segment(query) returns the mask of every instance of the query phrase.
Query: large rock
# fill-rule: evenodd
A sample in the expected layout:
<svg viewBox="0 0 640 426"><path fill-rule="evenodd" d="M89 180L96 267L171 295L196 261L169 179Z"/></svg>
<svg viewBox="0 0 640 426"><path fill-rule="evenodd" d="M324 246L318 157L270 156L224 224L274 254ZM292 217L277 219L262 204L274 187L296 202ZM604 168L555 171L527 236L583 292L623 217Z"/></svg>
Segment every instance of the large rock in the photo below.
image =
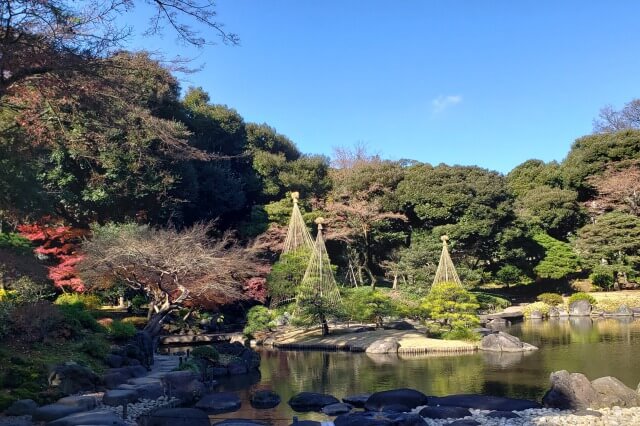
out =
<svg viewBox="0 0 640 426"><path fill-rule="evenodd" d="M367 400L365 404L365 409L369 411L386 411L390 409L398 411L409 411L419 406L427 405L427 396L417 390L404 388L403 389L399 389L377 392L371 395Z"/></svg>
<svg viewBox="0 0 640 426"><path fill-rule="evenodd" d="M371 395L370 393L362 393L360 394L352 395L342 398L342 401L351 405L357 408L364 408L366 402Z"/></svg>
<svg viewBox="0 0 640 426"><path fill-rule="evenodd" d="M48 422L62 418L67 416L73 414L84 411L81 407L74 406L56 403L40 407L33 411L32 416L33 421L43 421Z"/></svg>
<svg viewBox="0 0 640 426"><path fill-rule="evenodd" d="M231 392L221 392L204 395L195 406L196 408L201 409L211 414L217 414L236 411L241 407L241 400L237 395Z"/></svg>
<svg viewBox="0 0 640 426"><path fill-rule="evenodd" d="M551 408L579 410L588 408L598 401L598 393L589 380L583 374L577 373L570 373L564 369L560 371L554 372L550 375L551 388L547 391L542 400L544 405Z"/></svg>
<svg viewBox="0 0 640 426"><path fill-rule="evenodd" d="M368 346L365 353L381 354L392 353L397 353L399 347L399 343L397 339L392 337L389 337L381 339L375 341Z"/></svg>
<svg viewBox="0 0 640 426"><path fill-rule="evenodd" d="M543 319L543 313L537 310L535 310L530 313L529 319L534 320L539 320Z"/></svg>
<svg viewBox="0 0 640 426"><path fill-rule="evenodd" d="M214 423L213 426L267 426L267 423L259 421L247 419L227 419L222 421Z"/></svg>
<svg viewBox="0 0 640 426"><path fill-rule="evenodd" d="M598 394L598 399L596 408L600 408L617 406L622 407L637 407L640 402L640 395L617 379L613 377L607 376L592 381L591 384Z"/></svg>
<svg viewBox="0 0 640 426"><path fill-rule="evenodd" d="M335 416L348 413L354 408L350 404L344 403L335 403L337 404L332 404L325 406L321 410L321 412L329 416Z"/></svg>
<svg viewBox="0 0 640 426"><path fill-rule="evenodd" d="M437 419L458 419L466 417L472 415L468 408L463 407L447 406L430 406L422 409L419 414L424 418Z"/></svg>
<svg viewBox="0 0 640 426"><path fill-rule="evenodd" d="M425 422L420 415L413 413L400 413L374 412L368 411L370 412L356 412L338 416L334 421L334 426L424 426Z"/></svg>
<svg viewBox="0 0 640 426"><path fill-rule="evenodd" d="M34 401L30 399L22 399L24 400L19 400L12 403L12 405L4 412L8 416L16 416L31 415L38 408L38 404Z"/></svg>
<svg viewBox="0 0 640 426"><path fill-rule="evenodd" d="M80 408L85 411L93 410L97 405L97 398L93 396L84 396L70 396L59 399L57 403L66 405L73 406Z"/></svg>
<svg viewBox="0 0 640 426"><path fill-rule="evenodd" d="M114 368L118 368L122 366L124 361L124 357L121 356L116 354L110 353L105 359L105 363L109 366Z"/></svg>
<svg viewBox="0 0 640 426"><path fill-rule="evenodd" d="M340 401L332 395L309 392L302 392L290 398L288 402L292 409L298 412L320 411L324 406L332 404L339 403Z"/></svg>
<svg viewBox="0 0 640 426"><path fill-rule="evenodd" d="M110 390L104 393L102 401L104 405L113 406L122 406L131 403L137 402L139 398L139 394L137 390L133 389L116 389L114 390Z"/></svg>
<svg viewBox="0 0 640 426"><path fill-rule="evenodd" d="M497 410L495 411L491 411L493 412L487 414L486 417L491 418L501 419L505 419L520 418L520 415L517 414L512 411L505 411Z"/></svg>
<svg viewBox="0 0 640 426"><path fill-rule="evenodd" d="M141 417L138 421L141 426L210 426L210 422L208 414L201 410L193 408L165 408L156 410L150 415Z"/></svg>
<svg viewBox="0 0 640 426"><path fill-rule="evenodd" d="M631 310L628 306L623 304L618 309L611 314L614 316L633 316L633 312Z"/></svg>
<svg viewBox="0 0 640 426"><path fill-rule="evenodd" d="M81 391L94 390L102 383L101 378L94 372L90 368L79 365L74 362L67 362L67 363L55 365L50 370L48 378L49 386L56 387L64 394L75 394Z"/></svg>
<svg viewBox="0 0 640 426"><path fill-rule="evenodd" d="M172 372L168 372L162 379L163 384L168 396L175 397L179 399L185 403L189 403L203 395L206 389L203 383L198 380L198 376L196 373L189 371L176 371Z"/></svg>
<svg viewBox="0 0 640 426"><path fill-rule="evenodd" d="M386 329L403 330L415 330L415 326L408 322L403 320L404 321L400 321L389 324L385 327Z"/></svg>
<svg viewBox="0 0 640 426"><path fill-rule="evenodd" d="M95 411L83 412L70 415L46 424L49 426L79 426L83 425L100 426L127 426L125 422L117 415L113 412L108 410L97 410Z"/></svg>
<svg viewBox="0 0 640 426"><path fill-rule="evenodd" d="M442 397L437 397L429 396L429 406L450 406L484 410L518 411L541 408L540 404L534 401L503 397L481 395L469 394L461 394Z"/></svg>
<svg viewBox="0 0 640 426"><path fill-rule="evenodd" d="M132 389L137 391L140 399L147 399L154 400L164 395L164 389L162 384L159 380L148 383L134 385L132 384L125 384L119 385L116 389L132 390Z"/></svg>
<svg viewBox="0 0 640 426"><path fill-rule="evenodd" d="M584 300L578 300L570 303L569 308L569 316L590 316L592 307L588 301Z"/></svg>
<svg viewBox="0 0 640 426"><path fill-rule="evenodd" d="M251 406L257 409L268 409L273 408L280 404L281 400L280 396L276 393L270 390L260 390L255 392L251 395L250 402Z"/></svg>
<svg viewBox="0 0 640 426"><path fill-rule="evenodd" d="M560 311L558 307L554 306L552 306L551 308L550 306L549 312L548 314L549 318L558 318L560 315Z"/></svg>
<svg viewBox="0 0 640 426"><path fill-rule="evenodd" d="M486 336L482 338L479 348L480 350L498 352L522 352L536 350L539 348L521 341L516 337L501 331Z"/></svg>

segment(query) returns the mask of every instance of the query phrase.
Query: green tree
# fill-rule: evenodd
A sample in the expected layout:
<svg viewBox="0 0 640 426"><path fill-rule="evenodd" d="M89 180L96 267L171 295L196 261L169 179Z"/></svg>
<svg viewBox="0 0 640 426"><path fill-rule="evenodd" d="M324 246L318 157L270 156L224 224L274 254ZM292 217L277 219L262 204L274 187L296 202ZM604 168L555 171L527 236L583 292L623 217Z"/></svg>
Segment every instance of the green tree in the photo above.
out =
<svg viewBox="0 0 640 426"><path fill-rule="evenodd" d="M274 264L267 278L267 286L272 302L277 304L284 303L290 303L294 300L299 291L299 287L308 265L311 254L310 250L303 248L297 250L282 254L278 260Z"/></svg>
<svg viewBox="0 0 640 426"><path fill-rule="evenodd" d="M570 244L558 240L544 233L538 233L533 236L534 241L540 245L544 250L544 254L539 263L535 266L534 271L539 278L557 280L565 279L579 271L579 261L578 256L574 251Z"/></svg>
<svg viewBox="0 0 640 426"><path fill-rule="evenodd" d="M586 269L594 269L599 265L604 264L616 272L618 281L623 282L627 280L629 274L636 277L640 272L640 218L634 215L620 212L611 212L596 218L593 222L583 227L579 230L574 244L577 251L583 260Z"/></svg>
<svg viewBox="0 0 640 426"><path fill-rule="evenodd" d="M427 314L431 318L448 326L451 330L456 329L468 329L478 326L479 322L477 311L480 307L474 295L455 283L443 282L435 285L421 303L421 307Z"/></svg>
<svg viewBox="0 0 640 426"><path fill-rule="evenodd" d="M345 300L346 310L349 317L355 320L365 322L375 322L377 329L383 326L384 317L392 315L396 312L395 305L390 296L378 290L374 290L367 288L360 288L356 289L351 289Z"/></svg>

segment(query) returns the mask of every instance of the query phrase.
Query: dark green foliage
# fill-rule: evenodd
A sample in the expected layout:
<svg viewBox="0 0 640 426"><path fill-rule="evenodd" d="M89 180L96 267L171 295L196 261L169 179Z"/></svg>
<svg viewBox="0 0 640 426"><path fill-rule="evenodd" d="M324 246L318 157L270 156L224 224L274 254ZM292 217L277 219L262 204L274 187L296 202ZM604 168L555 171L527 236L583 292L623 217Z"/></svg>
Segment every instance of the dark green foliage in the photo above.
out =
<svg viewBox="0 0 640 426"><path fill-rule="evenodd" d="M572 294L568 299L567 303L570 304L576 301L583 300L584 300L588 301L591 305L595 305L596 304L596 300L594 297L587 293L582 292L579 292Z"/></svg>
<svg viewBox="0 0 640 426"><path fill-rule="evenodd" d="M107 330L110 337L116 340L125 341L133 337L137 331L135 325L128 322L119 321L115 320L108 326Z"/></svg>
<svg viewBox="0 0 640 426"><path fill-rule="evenodd" d="M33 247L30 241L16 233L6 233L0 232L0 248L7 248L15 251L20 254L24 255L28 255L32 253ZM1 212L0 214L0 220L1 218Z"/></svg>
<svg viewBox="0 0 640 426"><path fill-rule="evenodd" d="M354 320L364 322L371 322L375 323L376 327L382 327L384 318L388 316L394 315L397 311L395 304L391 297L379 290L373 290L369 288L357 288L349 290L345 295L343 302L347 316Z"/></svg>
<svg viewBox="0 0 640 426"><path fill-rule="evenodd" d="M552 293L543 293L537 296L538 301L545 303L551 306L554 306L563 304L563 298L560 294Z"/></svg>
<svg viewBox="0 0 640 426"><path fill-rule="evenodd" d="M609 163L619 163L640 158L640 130L624 130L613 133L602 133L590 135L577 139L572 146L571 150L562 164L562 172L565 185L578 190L582 201L594 193L593 188L585 181L588 176L603 173Z"/></svg>
<svg viewBox="0 0 640 426"><path fill-rule="evenodd" d="M511 302L505 298L487 293L481 292L471 292L476 298L479 305L479 310L489 313L501 311L510 306L511 306Z"/></svg>
<svg viewBox="0 0 640 426"><path fill-rule="evenodd" d="M81 310L96 310L100 308L101 304L99 297L95 295L80 293L64 293L57 297L54 303L57 305L70 305L77 308Z"/></svg>
<svg viewBox="0 0 640 426"><path fill-rule="evenodd" d="M441 337L446 340L455 340L476 341L481 339L481 335L469 328L454 327L453 329L442 333Z"/></svg>
<svg viewBox="0 0 640 426"><path fill-rule="evenodd" d="M578 257L569 244L555 239L547 234L541 233L537 233L533 238L538 244L544 248L544 256L534 269L537 276L541 278L556 280L566 279L580 270Z"/></svg>
<svg viewBox="0 0 640 426"><path fill-rule="evenodd" d="M275 317L274 312L263 306L258 305L251 308L247 315L247 323L243 331L244 334L248 336L254 336L255 333L269 331L273 324Z"/></svg>
<svg viewBox="0 0 640 426"><path fill-rule="evenodd" d="M91 330L95 332L105 331L97 322L93 315L80 304L62 304L58 306L58 310L62 313L66 325L74 335L81 334L84 329Z"/></svg>
<svg viewBox="0 0 640 426"><path fill-rule="evenodd" d="M496 274L497 279L508 286L513 284L517 284L523 281L525 277L523 272L517 267L513 265L508 264L500 268Z"/></svg>
<svg viewBox="0 0 640 426"><path fill-rule="evenodd" d="M593 285L603 289L608 290L612 287L615 281L615 278L613 269L605 265L597 265L593 270L589 277Z"/></svg>
<svg viewBox="0 0 640 426"><path fill-rule="evenodd" d="M210 346L198 346L191 351L191 355L195 358L201 359L206 361L210 363L214 363L218 361L219 357L220 356L218 352L214 347Z"/></svg>
<svg viewBox="0 0 640 426"><path fill-rule="evenodd" d="M588 269L592 269L606 262L610 269L620 275L626 274L637 275L640 271L640 218L630 214L618 212L611 212L601 216L579 230L575 243L576 250L580 255L584 265Z"/></svg>
<svg viewBox="0 0 640 426"><path fill-rule="evenodd" d="M310 250L301 247L300 249L287 253L281 255L278 261L273 265L272 269L267 278L267 285L270 297L278 302L283 301L290 301L296 296L300 284L307 268L311 254Z"/></svg>
<svg viewBox="0 0 640 426"><path fill-rule="evenodd" d="M536 188L543 186L555 188L560 188L562 185L562 178L560 166L556 162L544 163L542 160L528 160L512 169L506 176L506 181L508 186L512 193L519 197Z"/></svg>
<svg viewBox="0 0 640 426"><path fill-rule="evenodd" d="M104 359L109 352L110 346L103 336L95 334L97 335L91 335L82 340L78 345L78 350L85 353L90 356L97 359Z"/></svg>

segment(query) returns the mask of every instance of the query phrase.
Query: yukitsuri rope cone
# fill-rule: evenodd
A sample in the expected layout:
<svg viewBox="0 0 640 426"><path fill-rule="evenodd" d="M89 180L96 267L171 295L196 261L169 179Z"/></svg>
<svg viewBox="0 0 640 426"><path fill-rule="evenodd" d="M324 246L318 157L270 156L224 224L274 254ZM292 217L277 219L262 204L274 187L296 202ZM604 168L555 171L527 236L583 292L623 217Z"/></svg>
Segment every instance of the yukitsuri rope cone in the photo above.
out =
<svg viewBox="0 0 640 426"><path fill-rule="evenodd" d="M341 304L341 297L337 286L324 241L322 232L324 219L320 217L315 220L318 226L318 231L314 249L304 276L301 283L299 292L296 298L297 302L297 306L296 311L300 312L301 306L305 304L315 305L319 310L335 308Z"/></svg>
<svg viewBox="0 0 640 426"><path fill-rule="evenodd" d="M439 238L443 241L443 246L439 262L432 286L432 288L439 283L446 282L454 282L461 286L462 284L457 273L448 251L448 247L447 242L449 239L445 234Z"/></svg>
<svg viewBox="0 0 640 426"><path fill-rule="evenodd" d="M286 236L282 252L282 254L293 252L297 250L305 250L311 253L314 249L314 242L304 221L298 205L299 192L292 192L291 197L293 201L293 206ZM292 302L296 298L282 297L272 297L270 304L270 308L275 308L286 303Z"/></svg>
<svg viewBox="0 0 640 426"><path fill-rule="evenodd" d="M293 201L293 206L286 237L282 253L287 253L295 250L299 248L305 248L312 249L314 246L314 242L304 221L298 206L299 192L292 192L291 197Z"/></svg>

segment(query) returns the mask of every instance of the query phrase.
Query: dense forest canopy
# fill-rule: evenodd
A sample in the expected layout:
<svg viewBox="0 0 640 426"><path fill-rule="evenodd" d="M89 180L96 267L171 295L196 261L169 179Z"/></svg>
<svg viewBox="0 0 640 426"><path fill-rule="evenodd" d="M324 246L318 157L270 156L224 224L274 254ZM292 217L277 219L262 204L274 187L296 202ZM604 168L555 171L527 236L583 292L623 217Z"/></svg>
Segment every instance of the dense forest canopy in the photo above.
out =
<svg viewBox="0 0 640 426"><path fill-rule="evenodd" d="M206 229L213 242L205 259L217 259L227 249L243 261L225 266L239 297L250 278L260 278L245 289L263 301L269 265L277 260L292 205L288 193L299 192L302 213L309 227L318 216L326 217L327 250L337 269L337 279L346 285L377 285L386 281L424 293L430 284L441 247L439 238L446 233L451 239L451 252L464 284L471 287L492 282L511 284L571 280L607 267L621 286L637 281L640 274L640 236L637 231L640 212L640 134L638 123L638 100L631 100L620 112L606 106L594 124L594 133L577 139L562 162L525 161L505 175L476 166L433 165L412 160L394 161L368 154L363 146L337 148L333 159L301 152L293 141L266 123L248 123L235 109L217 103L200 87L182 88L172 69L146 52L121 51L120 30L106 20L126 11L117 3L99 3L100 7L80 13L67 2L9 1L1 6L0 60L0 230L4 235L31 227L26 236L41 247L40 255L64 267L64 279L50 278L62 288L68 281L83 289L75 266L100 259L82 257L81 240L91 238L91 229L125 234L135 228L146 245L169 234ZM237 37L224 31L215 20L215 12L190 8L183 12L215 30L225 40L236 44ZM174 28L189 44L205 43L190 28L177 24ZM183 2L148 2L172 16ZM94 269L126 281L127 274L104 265ZM108 252L107 247L96 250L98 241L84 246L88 254ZM274 270L284 276L300 274L278 265ZM100 36L88 39L79 28ZM113 237L122 244L139 240ZM91 12L106 18L98 25ZM174 282L165 295L179 287ZM148 278L139 288L150 287ZM256 268L246 267L249 258Z"/></svg>

